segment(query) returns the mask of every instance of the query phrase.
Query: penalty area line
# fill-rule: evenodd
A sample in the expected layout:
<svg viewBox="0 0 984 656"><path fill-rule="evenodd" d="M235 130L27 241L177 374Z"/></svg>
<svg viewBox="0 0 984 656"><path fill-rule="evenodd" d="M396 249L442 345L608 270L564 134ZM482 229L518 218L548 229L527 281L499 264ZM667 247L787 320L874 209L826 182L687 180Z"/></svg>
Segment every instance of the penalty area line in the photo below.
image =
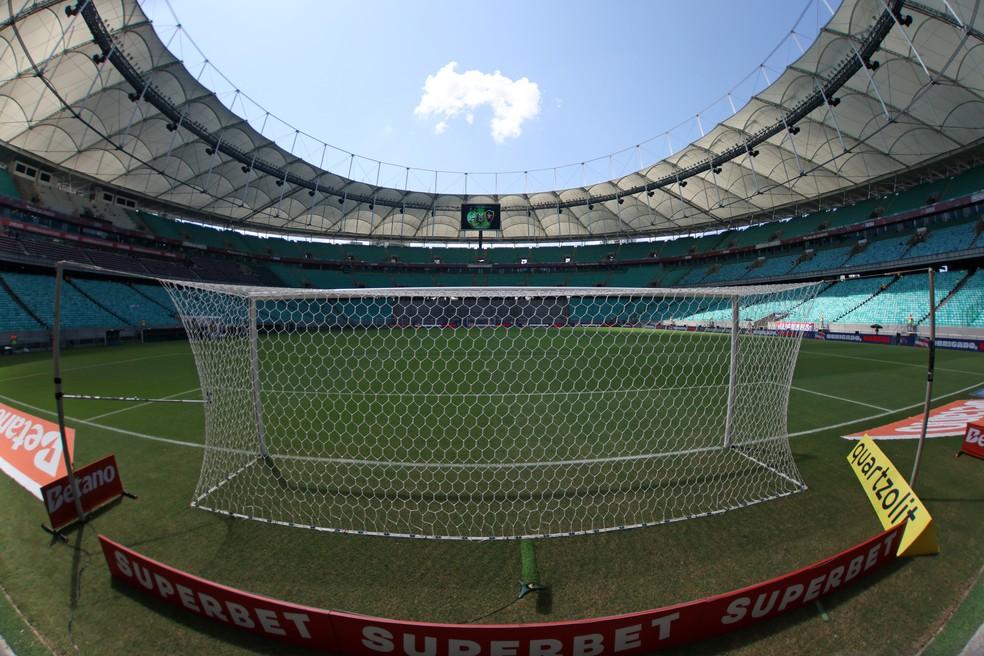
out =
<svg viewBox="0 0 984 656"><path fill-rule="evenodd" d="M63 373L66 373L91 369L109 367L135 362L149 360L174 357L175 353L164 353L155 355L138 357L77 366L63 369ZM5 378L3 382L7 382L52 375L49 371L46 371Z"/></svg>
<svg viewBox="0 0 984 656"><path fill-rule="evenodd" d="M922 407L924 402L920 401L903 407L879 413L826 426L794 432L787 434L790 438L813 434L844 427L863 422L881 418L889 415L904 411ZM984 379L972 385L947 393L933 396L934 401L958 395L980 386L984 383Z"/></svg>
<svg viewBox="0 0 984 656"><path fill-rule="evenodd" d="M179 440L122 429L72 417L66 417L68 420L95 428L142 439L191 448L204 449L204 444ZM798 437L814 434L884 417L892 414L921 407L924 403L920 401L909 405L875 414L830 425L789 433L788 438ZM19 400L5 395L0 395L0 399L41 413L48 416L58 416L54 412ZM984 384L984 379L968 386L951 392L934 396L934 400L943 399L961 394Z"/></svg>
<svg viewBox="0 0 984 656"><path fill-rule="evenodd" d="M891 409L857 400L847 398L792 385L791 389L820 396L867 407L887 412L895 412Z"/></svg>
<svg viewBox="0 0 984 656"><path fill-rule="evenodd" d="M127 430L97 423L92 421L69 416L66 416L66 421L71 421L75 423L80 424L129 436L152 441L193 448L204 449L204 444L179 440ZM51 417L57 417L57 413L4 395L0 395L0 399L24 407Z"/></svg>

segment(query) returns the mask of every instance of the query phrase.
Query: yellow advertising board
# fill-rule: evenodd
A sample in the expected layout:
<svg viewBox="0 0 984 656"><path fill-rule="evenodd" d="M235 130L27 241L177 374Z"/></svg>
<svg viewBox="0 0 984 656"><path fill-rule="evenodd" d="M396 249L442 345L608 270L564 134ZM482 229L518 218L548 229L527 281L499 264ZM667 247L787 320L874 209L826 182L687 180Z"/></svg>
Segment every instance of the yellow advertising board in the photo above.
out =
<svg viewBox="0 0 984 656"><path fill-rule="evenodd" d="M911 556L935 554L939 552L939 545L932 517L921 501L910 488L904 477L869 436L865 435L851 450L847 459L868 497L884 528L892 527L908 519L898 550L898 556Z"/></svg>

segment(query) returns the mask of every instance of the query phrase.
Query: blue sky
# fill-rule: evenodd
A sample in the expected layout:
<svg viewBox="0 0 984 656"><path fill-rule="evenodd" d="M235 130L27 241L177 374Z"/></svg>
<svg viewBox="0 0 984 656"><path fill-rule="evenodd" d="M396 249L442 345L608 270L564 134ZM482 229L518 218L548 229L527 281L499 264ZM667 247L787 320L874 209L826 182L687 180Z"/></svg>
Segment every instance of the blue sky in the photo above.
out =
<svg viewBox="0 0 984 656"><path fill-rule="evenodd" d="M705 130L730 112L723 94L734 87L738 107L807 45L830 16L819 0L721 0L590 2L583 0L410 1L242 0L170 0L182 27L179 31L165 0L145 0L142 4L161 36L195 73L205 68L202 80L229 104L235 87L290 124L339 148L402 165L445 170L504 171L558 166L597 157L679 127L669 135L675 149L700 135L693 114L713 104L702 119ZM664 157L669 147L665 135L611 164L619 168ZM604 177L607 161L594 162L591 178ZM189 36L208 58L208 66L189 43ZM308 158L317 160L316 148L307 143ZM234 83L222 81L212 66Z"/></svg>

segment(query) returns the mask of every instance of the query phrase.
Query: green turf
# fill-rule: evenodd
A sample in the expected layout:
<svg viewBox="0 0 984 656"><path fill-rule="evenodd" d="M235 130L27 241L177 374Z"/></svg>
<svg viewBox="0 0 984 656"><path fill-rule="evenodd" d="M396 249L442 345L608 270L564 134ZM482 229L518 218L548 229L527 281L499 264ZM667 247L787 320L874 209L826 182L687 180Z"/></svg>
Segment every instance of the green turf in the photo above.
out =
<svg viewBox="0 0 984 656"><path fill-rule="evenodd" d="M209 372L210 424L217 439L196 498L201 506L280 522L335 529L435 536L502 537L568 533L670 521L742 506L800 490L797 475L781 445L761 440L782 435L781 393L793 340L745 336L739 339L743 365L731 448L723 448L730 342L727 334L586 328L396 329L372 329L261 335L258 354L262 421L255 420L245 349L232 337L203 344L203 370ZM269 458L257 459L261 437L258 422Z"/></svg>
<svg viewBox="0 0 984 656"><path fill-rule="evenodd" d="M18 614L14 607L10 604L3 590L0 590L0 637L4 640L11 651L20 656L48 656L51 652L43 644Z"/></svg>
<svg viewBox="0 0 984 656"><path fill-rule="evenodd" d="M141 499L124 501L70 534L70 546L52 545L39 527L45 516L38 501L5 477L0 478L0 579L24 615L62 652L81 653L240 653L243 649L282 653L280 646L240 635L150 602L112 586L95 538L101 532L154 558L223 583L309 605L403 618L463 622L504 606L514 595L521 565L518 544L414 541L322 533L230 519L189 507L202 459L202 449L145 438L156 437L200 445L204 431L201 407L69 402L67 408L78 431L77 461L83 464L107 453L116 453L124 481ZM642 610L730 590L816 561L875 533L880 527L844 458L850 445L838 436L848 430L909 416L923 397L925 351L905 348L804 342L790 398L790 431L812 431L792 440L793 453L809 491L717 516L630 531L541 541L536 545L540 580L553 591L550 606L526 598L482 620L499 622L555 620ZM959 440L948 437L928 443L918 491L938 522L942 554L905 562L862 586L824 599L828 622L813 608L697 647L698 652L767 653L913 653L934 635L984 563L984 537L979 530L984 468L979 460L953 457ZM72 350L65 356L66 391L195 397L198 380L188 346L183 342ZM53 408L47 353L0 359L0 401L44 414ZM984 359L976 354L939 352L936 392L942 403L965 395L952 393L984 385ZM911 466L914 442L884 444L884 450L904 472ZM880 415L844 429L812 430L837 423Z"/></svg>

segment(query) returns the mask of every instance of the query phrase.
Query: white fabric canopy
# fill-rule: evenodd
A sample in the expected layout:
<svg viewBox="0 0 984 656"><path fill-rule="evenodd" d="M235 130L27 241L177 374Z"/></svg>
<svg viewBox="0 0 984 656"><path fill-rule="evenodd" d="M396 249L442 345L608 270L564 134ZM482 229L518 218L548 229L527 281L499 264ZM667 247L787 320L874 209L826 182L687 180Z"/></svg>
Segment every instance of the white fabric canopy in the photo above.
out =
<svg viewBox="0 0 984 656"><path fill-rule="evenodd" d="M911 26L901 26L888 10L897 0L846 0L805 53L766 89L700 139L653 166L605 183L530 194L468 195L468 202L501 202L504 228L493 239L608 237L718 228L772 214L775 209L857 187L976 145L984 136L984 11L981 0L932 0L902 3L901 16L913 16ZM72 172L118 188L147 203L160 202L198 217L260 229L271 228L333 236L452 239L475 236L459 232L459 207L466 197L371 185L326 170L291 153L291 144L274 143L226 106L169 52L135 0L92 0L71 6L82 10L69 16L64 2L13 1L0 8L0 141ZM863 60L878 61L877 69L860 65Z"/></svg>

